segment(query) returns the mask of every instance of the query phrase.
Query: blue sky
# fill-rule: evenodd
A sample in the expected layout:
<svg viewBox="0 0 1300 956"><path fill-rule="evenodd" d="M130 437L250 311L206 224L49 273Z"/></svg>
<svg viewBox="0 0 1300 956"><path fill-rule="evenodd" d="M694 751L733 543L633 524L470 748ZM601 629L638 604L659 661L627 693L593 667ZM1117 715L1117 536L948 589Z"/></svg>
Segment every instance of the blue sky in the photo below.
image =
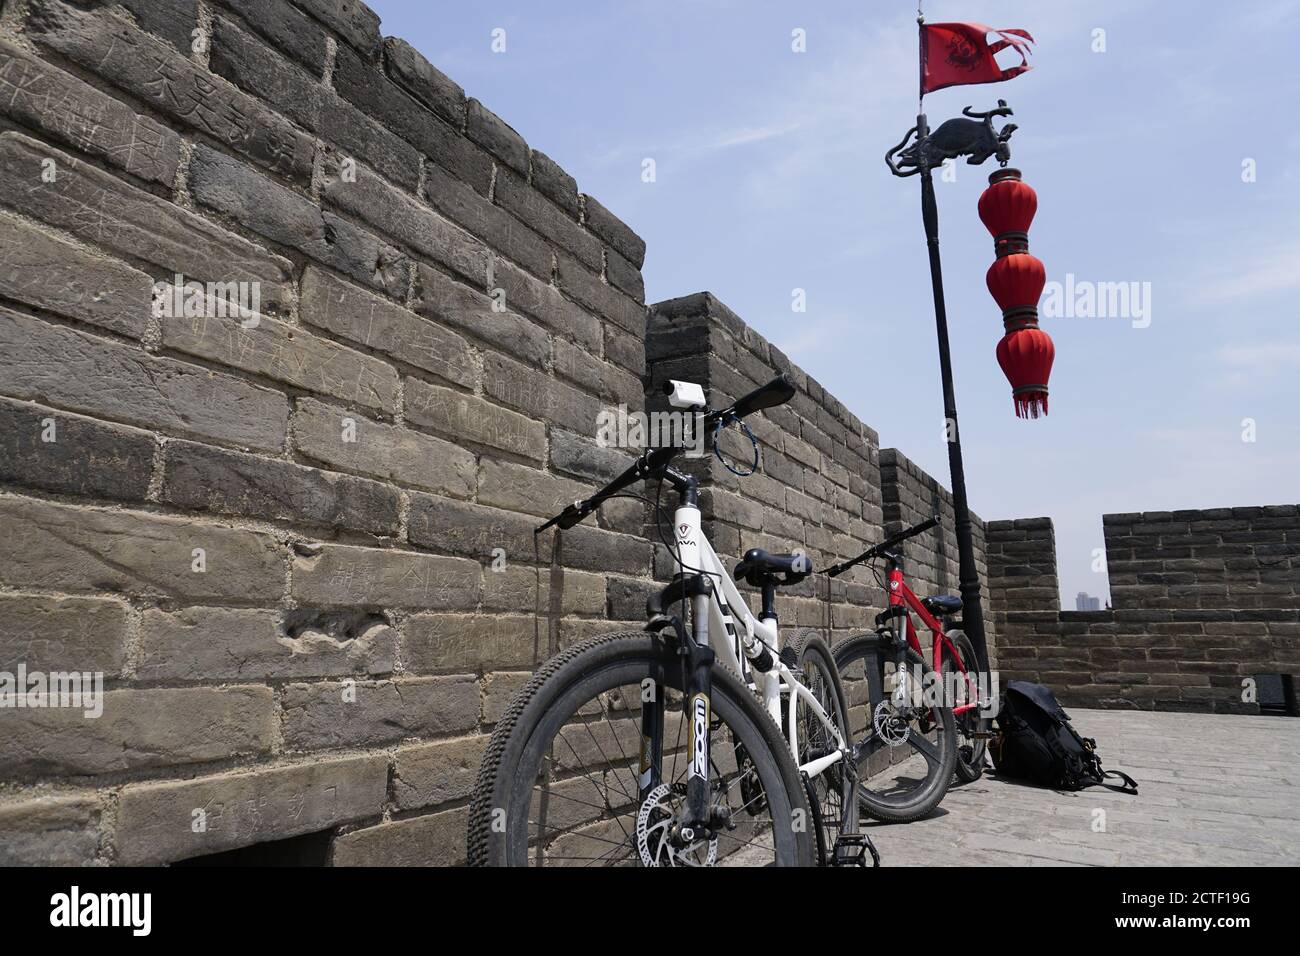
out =
<svg viewBox="0 0 1300 956"><path fill-rule="evenodd" d="M1103 513L1297 502L1300 485L1300 308L1300 122L1300 1L1206 2L929 0L928 21L963 20L1027 29L1037 38L1032 72L1001 84L950 88L925 97L931 124L1005 97L1015 109L1012 160L1040 195L1031 242L1051 281L1150 282L1150 320L1062 317L1043 321L1057 346L1048 419L1018 421L994 354L1001 316L983 283L993 250L975 207L993 164L957 167L956 182L936 182L958 402L972 505L985 518L1049 515L1055 520L1063 593L1070 609L1077 590L1106 595L1105 576L1091 570ZM894 0L603 2L501 0L449 5L399 0L370 0L388 35L402 36L559 164L647 240L647 301L711 290L880 432L882 447L894 446L947 483L934 330L916 181L891 178L881 158L916 118L916 4ZM795 288L806 289L807 312L790 309ZM641 181L643 159L655 159L656 182ZM506 53L490 50L495 28L505 29ZM806 32L806 53L790 49L795 28ZM1247 160L1253 160L1254 182L1242 182Z"/></svg>

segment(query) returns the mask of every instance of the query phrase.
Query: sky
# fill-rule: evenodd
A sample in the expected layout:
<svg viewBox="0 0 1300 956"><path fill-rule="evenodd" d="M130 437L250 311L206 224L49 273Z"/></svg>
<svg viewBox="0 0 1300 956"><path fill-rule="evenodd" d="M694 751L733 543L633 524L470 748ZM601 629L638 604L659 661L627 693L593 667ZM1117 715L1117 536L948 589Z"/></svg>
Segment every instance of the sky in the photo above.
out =
<svg viewBox="0 0 1300 956"><path fill-rule="evenodd" d="M935 180L961 434L971 506L984 519L1050 515L1055 524L1063 606L1072 610L1076 591L1108 596L1101 550L1103 513L1293 503L1300 499L1300 122L1300 1L926 0L927 22L972 21L1034 34L1033 70L1004 83L943 89L924 98L931 125L1006 98L1013 109L1012 161L1040 197L1030 241L1052 284L1136 283L1130 309L1042 317L1056 347L1048 418L1018 420L995 354L1002 318L983 281L994 251L975 207L995 161ZM916 122L917 44L915 0L822 0L814 4L770 0L550 1L498 0L437 4L407 0L369 0L387 35L400 36L557 162L647 241L647 302L710 290L913 461L949 484L935 334L917 180L891 177L882 156ZM804 290L807 311L794 312L795 290ZM643 181L645 159L654 159L654 182Z"/></svg>

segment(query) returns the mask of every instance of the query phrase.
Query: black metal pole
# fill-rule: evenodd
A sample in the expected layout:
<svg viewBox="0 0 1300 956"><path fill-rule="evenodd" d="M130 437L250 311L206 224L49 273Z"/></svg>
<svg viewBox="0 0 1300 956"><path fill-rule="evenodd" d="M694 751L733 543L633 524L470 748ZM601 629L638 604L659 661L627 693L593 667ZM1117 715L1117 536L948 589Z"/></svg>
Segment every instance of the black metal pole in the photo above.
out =
<svg viewBox="0 0 1300 956"><path fill-rule="evenodd" d="M960 590L963 601L963 628L976 651L981 671L988 672L988 658L978 574L975 561L972 524L968 506L954 389L939 245L937 207L932 178L924 144L929 135L926 116L920 113L917 120L917 153L920 167L922 216L928 247L943 392L951 483L955 517L955 532L958 545Z"/></svg>

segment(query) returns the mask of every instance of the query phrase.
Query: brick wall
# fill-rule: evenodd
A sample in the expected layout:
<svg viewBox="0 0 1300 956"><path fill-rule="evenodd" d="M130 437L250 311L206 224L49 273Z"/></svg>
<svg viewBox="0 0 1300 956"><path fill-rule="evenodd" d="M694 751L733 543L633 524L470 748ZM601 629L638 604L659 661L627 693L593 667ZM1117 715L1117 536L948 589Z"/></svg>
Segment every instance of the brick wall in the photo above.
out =
<svg viewBox="0 0 1300 956"><path fill-rule="evenodd" d="M159 863L324 831L328 857L339 863L454 862L463 850L463 810L486 735L512 690L559 643L633 614L625 596L652 574L640 508L616 506L571 535L553 563L551 536L533 543L537 519L598 485L623 459L593 443L595 418L606 403L642 404L644 243L549 159L400 40L381 37L377 16L351 0L127 0L118 4L7 0L0 23L0 645L0 671L102 671L107 690L101 718L66 709L0 709L0 863ZM257 319L156 316L151 289L179 274L188 281L257 283ZM535 633L533 607L549 610Z"/></svg>
<svg viewBox="0 0 1300 956"><path fill-rule="evenodd" d="M1064 703L1148 709L1259 713L1259 698L1243 699L1243 681L1257 676L1300 673L1300 517L1294 505L1104 515L1103 521L1113 609L1093 612L1060 611L1053 529L1047 517L988 523L989 569L998 626L1003 679L1030 679L1050 684Z"/></svg>

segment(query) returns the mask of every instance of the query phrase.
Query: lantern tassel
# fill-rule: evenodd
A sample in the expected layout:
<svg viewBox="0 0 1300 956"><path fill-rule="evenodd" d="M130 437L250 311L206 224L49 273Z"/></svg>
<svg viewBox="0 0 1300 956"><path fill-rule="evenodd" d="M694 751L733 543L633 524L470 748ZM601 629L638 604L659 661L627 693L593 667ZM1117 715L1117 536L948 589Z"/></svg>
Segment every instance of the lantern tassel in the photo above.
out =
<svg viewBox="0 0 1300 956"><path fill-rule="evenodd" d="M1040 392L1029 392L1012 396L1017 418L1034 418L1045 417L1048 413L1048 395L1045 390Z"/></svg>

